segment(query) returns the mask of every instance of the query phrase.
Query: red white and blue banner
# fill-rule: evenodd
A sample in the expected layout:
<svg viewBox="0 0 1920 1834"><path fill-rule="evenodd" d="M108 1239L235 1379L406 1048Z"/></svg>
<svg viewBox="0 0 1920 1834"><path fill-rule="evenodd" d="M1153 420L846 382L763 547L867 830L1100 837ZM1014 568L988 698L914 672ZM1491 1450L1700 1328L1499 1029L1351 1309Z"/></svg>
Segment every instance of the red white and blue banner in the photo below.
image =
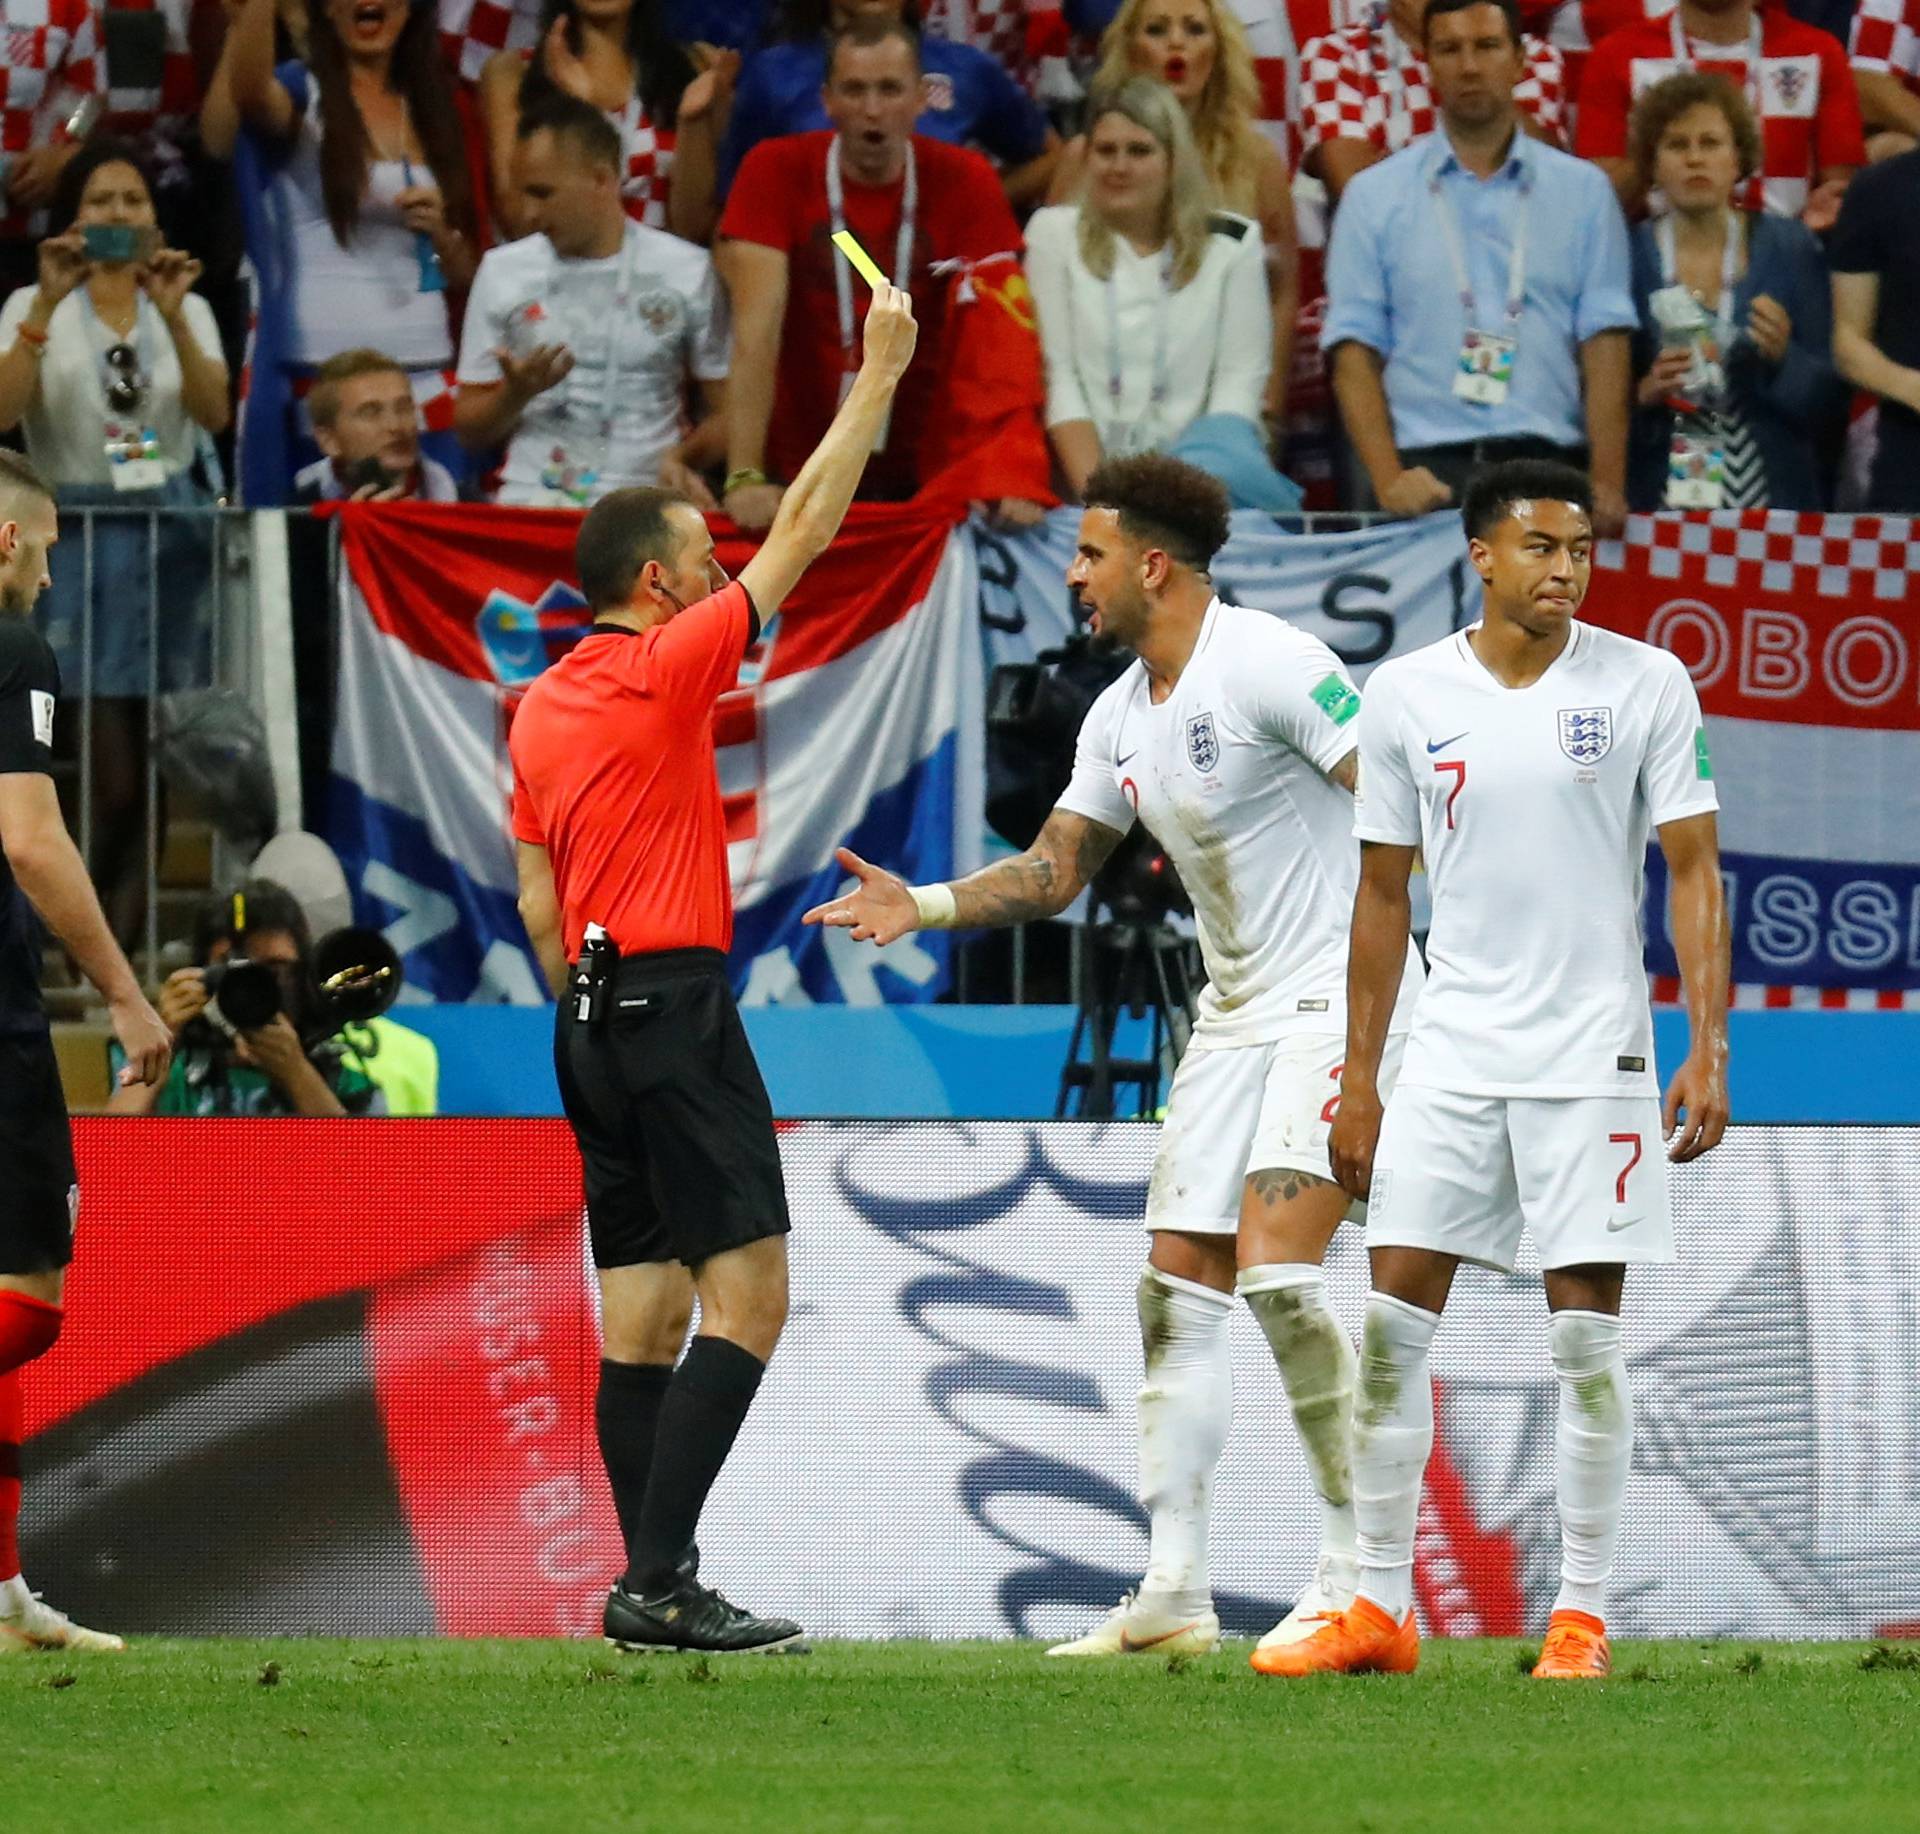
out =
<svg viewBox="0 0 1920 1834"><path fill-rule="evenodd" d="M404 957L409 994L424 999L535 1001L545 997L516 907L507 734L519 693L590 621L572 575L576 516L548 511L397 504L343 512L340 666L329 832L353 887L358 920L380 925ZM736 908L735 983L745 999L765 1001L928 999L944 985L949 938L916 936L877 953L799 926L799 913L842 885L832 850L843 843L921 879L943 879L974 864L955 824L961 754L979 730L976 716L961 735L961 710L977 687L965 551L950 542L948 526L912 511L862 510L764 631L714 715ZM737 538L721 542L721 563L737 571L753 549Z"/></svg>
<svg viewBox="0 0 1920 1834"><path fill-rule="evenodd" d="M1920 668L1914 525L1905 519L1731 512L1632 518L1623 540L1600 543L1587 617L1681 654L1700 690L1720 792L1738 1005L1920 1006ZM844 843L916 880L944 878L976 865L983 843L982 704L987 671L1052 649L1074 629L1065 578L1078 513L1058 510L1038 530L1008 536L907 508L861 507L758 646L716 713L738 914L734 980L746 1002L927 1000L944 986L948 937L912 937L883 954L799 928L799 912L841 883L831 850ZM410 990L438 1000L539 998L539 983L514 906L505 734L516 694L584 625L570 570L575 518L558 512L402 505L345 510L340 693L330 834L347 867L362 919L382 925L406 958ZM1290 534L1258 514L1241 514L1213 573L1223 597L1273 611L1328 641L1362 679L1377 661L1435 641L1478 617L1479 587L1452 514L1334 534ZM1648 962L1661 998L1677 991L1657 850L1647 900ZM720 554L736 569L750 549L736 538Z"/></svg>

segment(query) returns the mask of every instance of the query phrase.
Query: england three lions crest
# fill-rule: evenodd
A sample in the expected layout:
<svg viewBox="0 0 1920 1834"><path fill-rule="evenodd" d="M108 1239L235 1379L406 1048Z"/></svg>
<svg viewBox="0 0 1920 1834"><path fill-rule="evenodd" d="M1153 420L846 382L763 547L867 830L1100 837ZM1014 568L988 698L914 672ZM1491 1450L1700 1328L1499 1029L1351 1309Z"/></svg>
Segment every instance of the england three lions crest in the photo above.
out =
<svg viewBox="0 0 1920 1834"><path fill-rule="evenodd" d="M1609 753L1612 742L1612 711L1610 707L1593 707L1560 711L1558 715L1559 743L1564 754L1578 764L1589 765L1597 763Z"/></svg>
<svg viewBox="0 0 1920 1834"><path fill-rule="evenodd" d="M1191 717L1186 723L1186 741L1189 758L1195 769L1203 774L1211 773L1219 761L1219 747L1212 714L1208 712Z"/></svg>

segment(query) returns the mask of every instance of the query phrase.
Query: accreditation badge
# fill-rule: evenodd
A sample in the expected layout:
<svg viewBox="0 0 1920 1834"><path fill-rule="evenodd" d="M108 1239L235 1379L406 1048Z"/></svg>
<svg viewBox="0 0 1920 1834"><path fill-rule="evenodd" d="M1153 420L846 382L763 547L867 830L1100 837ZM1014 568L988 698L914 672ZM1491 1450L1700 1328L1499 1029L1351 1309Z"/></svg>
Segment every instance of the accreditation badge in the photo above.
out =
<svg viewBox="0 0 1920 1834"><path fill-rule="evenodd" d="M1460 353L1452 391L1455 397L1481 405L1502 405L1508 398L1516 345L1515 338L1471 328L1466 331Z"/></svg>

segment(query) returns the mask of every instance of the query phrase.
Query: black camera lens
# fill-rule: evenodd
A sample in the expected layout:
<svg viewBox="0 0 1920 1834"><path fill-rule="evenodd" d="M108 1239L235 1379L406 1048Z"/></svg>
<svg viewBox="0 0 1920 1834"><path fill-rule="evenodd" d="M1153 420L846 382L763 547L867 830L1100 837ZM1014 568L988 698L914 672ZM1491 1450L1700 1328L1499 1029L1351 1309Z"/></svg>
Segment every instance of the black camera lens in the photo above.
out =
<svg viewBox="0 0 1920 1834"><path fill-rule="evenodd" d="M246 1032L267 1024L282 1010L282 992L280 978L273 966L239 959L213 964L203 971L209 997L208 1016L225 1029Z"/></svg>

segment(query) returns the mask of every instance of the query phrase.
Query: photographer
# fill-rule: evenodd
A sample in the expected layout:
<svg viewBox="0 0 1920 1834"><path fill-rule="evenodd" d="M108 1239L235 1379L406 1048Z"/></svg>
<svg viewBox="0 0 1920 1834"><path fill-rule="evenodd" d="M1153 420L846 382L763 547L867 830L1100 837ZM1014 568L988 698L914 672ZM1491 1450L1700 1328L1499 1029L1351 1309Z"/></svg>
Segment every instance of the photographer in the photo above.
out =
<svg viewBox="0 0 1920 1834"><path fill-rule="evenodd" d="M270 881L256 880L204 907L195 929L195 965L175 971L161 989L157 1009L176 1041L170 1077L158 1090L139 1085L115 1091L108 1112L171 1115L359 1115L387 1112L387 1102L360 1052L335 1031L312 1036L324 1020L310 970L312 949L306 917L292 895ZM262 1024L230 1030L220 1022L218 1007L233 968L243 962L270 969L279 985L279 1011Z"/></svg>
<svg viewBox="0 0 1920 1834"><path fill-rule="evenodd" d="M339 499L384 502L404 500L453 501L459 496L455 480L445 467L421 452L418 409L407 372L383 352L366 348L345 351L318 367L306 404L315 440L325 456L299 471L292 496L300 504Z"/></svg>

